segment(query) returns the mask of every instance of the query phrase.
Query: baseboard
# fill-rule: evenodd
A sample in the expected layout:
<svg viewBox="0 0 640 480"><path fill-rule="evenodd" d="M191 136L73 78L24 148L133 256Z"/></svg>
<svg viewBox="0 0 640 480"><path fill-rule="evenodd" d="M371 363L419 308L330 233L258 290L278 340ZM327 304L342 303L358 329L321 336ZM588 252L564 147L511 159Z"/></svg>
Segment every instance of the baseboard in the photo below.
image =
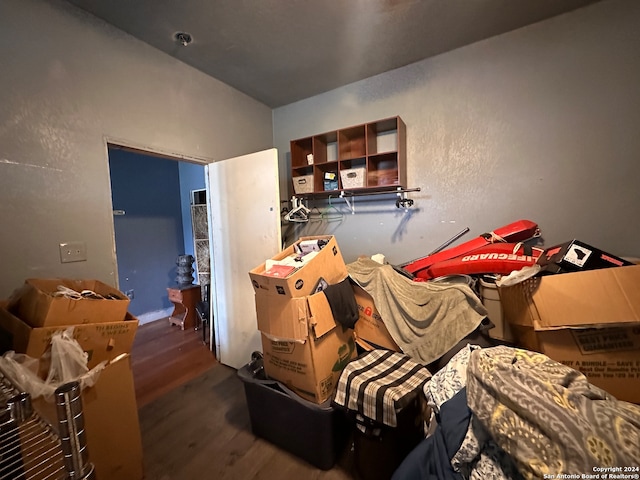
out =
<svg viewBox="0 0 640 480"><path fill-rule="evenodd" d="M149 312L139 315L137 317L139 321L139 325L141 325L155 321L160 319L169 317L173 311L173 307L171 307L166 309Z"/></svg>

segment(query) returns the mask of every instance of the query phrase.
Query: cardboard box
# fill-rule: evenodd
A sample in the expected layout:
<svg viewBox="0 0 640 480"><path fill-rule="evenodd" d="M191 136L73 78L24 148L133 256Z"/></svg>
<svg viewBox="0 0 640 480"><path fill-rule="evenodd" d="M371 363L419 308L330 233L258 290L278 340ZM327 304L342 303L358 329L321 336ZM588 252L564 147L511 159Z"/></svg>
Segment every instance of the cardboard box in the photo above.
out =
<svg viewBox="0 0 640 480"><path fill-rule="evenodd" d="M330 398L335 390L341 371L357 354L352 330L337 324L333 318L329 304L323 292L314 295L289 299L259 295L255 296L259 330L262 332L262 342L265 372L270 378L280 381L303 398L318 404Z"/></svg>
<svg viewBox="0 0 640 480"><path fill-rule="evenodd" d="M128 297L116 289L97 280L45 279L27 279L24 285L13 293L9 301L9 311L33 327L57 326L121 321L125 319L130 301ZM78 292L85 290L90 290L106 298L104 299L83 298L77 299L51 296L57 290L59 285L69 288Z"/></svg>
<svg viewBox="0 0 640 480"><path fill-rule="evenodd" d="M514 286L498 288L505 317L510 324L519 346L543 353L555 360L583 372L591 383L607 391L621 400L640 403L640 287L640 266L619 267L535 277Z"/></svg>
<svg viewBox="0 0 640 480"><path fill-rule="evenodd" d="M77 325L73 325L74 331L73 336L88 355L88 367L92 368L102 361L111 360L123 353L130 353L139 323L137 318L127 312L125 321ZM44 327L36 328L32 327L6 310L6 302L0 302L0 348L2 352L13 350L17 353L23 353L34 358L41 358L49 349L52 335L56 332L66 330L70 326Z"/></svg>
<svg viewBox="0 0 640 480"><path fill-rule="evenodd" d="M398 352L402 352L400 348L393 339L387 329L381 316L376 308L372 297L363 289L359 286L354 284L352 285L359 312L359 317L356 322L354 330L356 341L362 348L368 351L377 348L381 348Z"/></svg>
<svg viewBox="0 0 640 480"><path fill-rule="evenodd" d="M311 295L322 277L328 284L338 283L346 278L348 274L344 261L336 240L334 236L311 236L309 237L302 237L294 244L288 247L273 258L273 260L281 260L296 253L296 247L298 243L311 240L324 240L328 243L320 250L312 260L286 277L274 277L265 274L266 262L253 269L249 273L256 295L263 295L278 296L290 298Z"/></svg>
<svg viewBox="0 0 640 480"><path fill-rule="evenodd" d="M542 266L545 272L552 273L556 273L580 271L614 267L634 265L633 263L621 258L598 249L578 240L573 240L568 242L545 249L538 259L536 263Z"/></svg>
<svg viewBox="0 0 640 480"><path fill-rule="evenodd" d="M323 178L323 186L325 191L336 190L339 188L338 180L338 176L336 172L325 172Z"/></svg>
<svg viewBox="0 0 640 480"><path fill-rule="evenodd" d="M96 479L117 479L140 480L144 477L143 466L142 444L130 356L126 354L115 359L105 367L94 386L86 389L81 393L89 461L95 466ZM58 421L54 403L47 402L42 398L32 400L35 411L52 425L57 425Z"/></svg>

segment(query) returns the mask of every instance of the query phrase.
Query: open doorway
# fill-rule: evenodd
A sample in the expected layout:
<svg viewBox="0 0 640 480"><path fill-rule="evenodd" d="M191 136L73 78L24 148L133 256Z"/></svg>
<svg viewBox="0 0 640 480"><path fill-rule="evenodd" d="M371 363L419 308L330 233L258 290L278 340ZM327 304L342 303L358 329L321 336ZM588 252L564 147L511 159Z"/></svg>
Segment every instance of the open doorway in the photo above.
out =
<svg viewBox="0 0 640 480"><path fill-rule="evenodd" d="M201 168L198 179L204 179L208 217L210 264L210 296L209 348L220 362L235 368L243 366L255 351L261 349L261 336L257 328L256 309L253 299L254 288L246 273L280 251L280 205L277 149L271 149L213 162L191 161ZM189 251L193 245L191 229L186 241L183 226L191 217L181 209L189 210L193 190L203 189L191 182L186 185L179 185L184 178L181 169L188 168L183 159L108 143L114 215L114 234L119 288L127 293L133 290L131 312L147 321L150 313L159 319L167 316L165 308L176 307L176 299L168 297L178 273L177 257ZM150 302L143 307L139 293L142 289ZM164 168L172 171L173 175L160 175ZM134 207L133 197L140 203L140 209ZM126 253L127 245L133 250ZM177 318L172 312L169 319Z"/></svg>
<svg viewBox="0 0 640 480"><path fill-rule="evenodd" d="M167 288L176 285L178 255L195 255L194 231L192 222L191 207L194 197L192 191L205 189L205 169L204 165L164 155L109 143L108 150L114 220L114 231L119 289L131 298L130 311L139 319L141 324L169 317L174 307L167 294ZM203 281L194 268L193 279L195 284Z"/></svg>

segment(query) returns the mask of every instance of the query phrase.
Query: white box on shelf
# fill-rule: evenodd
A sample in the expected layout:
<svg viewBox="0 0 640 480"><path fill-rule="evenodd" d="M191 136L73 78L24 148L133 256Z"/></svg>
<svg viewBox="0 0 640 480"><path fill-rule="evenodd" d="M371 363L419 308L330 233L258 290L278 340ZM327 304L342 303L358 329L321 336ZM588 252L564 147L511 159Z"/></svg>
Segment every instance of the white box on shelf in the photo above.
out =
<svg viewBox="0 0 640 480"><path fill-rule="evenodd" d="M297 194L306 193L312 193L314 189L313 180L313 174L305 175L293 177L294 192Z"/></svg>
<svg viewBox="0 0 640 480"><path fill-rule="evenodd" d="M365 187L365 176L366 170L364 166L362 167L357 167L349 169L340 170L340 174L342 182L342 189L356 188L360 188Z"/></svg>

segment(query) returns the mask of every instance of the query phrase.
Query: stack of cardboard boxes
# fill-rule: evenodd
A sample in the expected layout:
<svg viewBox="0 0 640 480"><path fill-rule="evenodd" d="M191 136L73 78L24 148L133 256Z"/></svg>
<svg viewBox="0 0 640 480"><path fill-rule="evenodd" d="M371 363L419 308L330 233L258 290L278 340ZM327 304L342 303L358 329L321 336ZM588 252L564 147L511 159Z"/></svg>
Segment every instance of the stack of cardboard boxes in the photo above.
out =
<svg viewBox="0 0 640 480"><path fill-rule="evenodd" d="M591 383L607 391L620 400L640 403L640 267L632 262L601 250L578 240L573 240L544 249L537 262L543 273L518 284L499 287L499 295L505 317L510 325L518 346L543 353L553 359L582 372Z"/></svg>
<svg viewBox="0 0 640 480"><path fill-rule="evenodd" d="M304 237L268 261L248 272L254 287L258 326L261 331L265 373L271 378L281 382L303 398L315 403L322 403L331 398L342 370L357 354L352 329L344 327L333 318L331 308L325 295L321 290L324 286L336 284L346 279L348 275L342 255L333 235L332 236ZM280 269L270 267L273 263L277 264L301 254L304 250L312 253L313 258L292 269L283 275Z"/></svg>
<svg viewBox="0 0 640 480"><path fill-rule="evenodd" d="M138 480L143 478L141 438L130 358L130 353L139 321L128 312L129 299L119 291L97 280L43 279L29 279L6 301L0 302L0 347L3 352L11 350L40 360L40 374L44 377L48 370L51 338L56 332L73 328L73 336L87 354L89 370L104 361L108 362L94 386L83 390L82 397L89 461L95 466L97 478L123 478ZM41 398L34 400L34 409L53 426L57 423L54 405ZM60 295L61 288L79 293L85 291L85 295Z"/></svg>

